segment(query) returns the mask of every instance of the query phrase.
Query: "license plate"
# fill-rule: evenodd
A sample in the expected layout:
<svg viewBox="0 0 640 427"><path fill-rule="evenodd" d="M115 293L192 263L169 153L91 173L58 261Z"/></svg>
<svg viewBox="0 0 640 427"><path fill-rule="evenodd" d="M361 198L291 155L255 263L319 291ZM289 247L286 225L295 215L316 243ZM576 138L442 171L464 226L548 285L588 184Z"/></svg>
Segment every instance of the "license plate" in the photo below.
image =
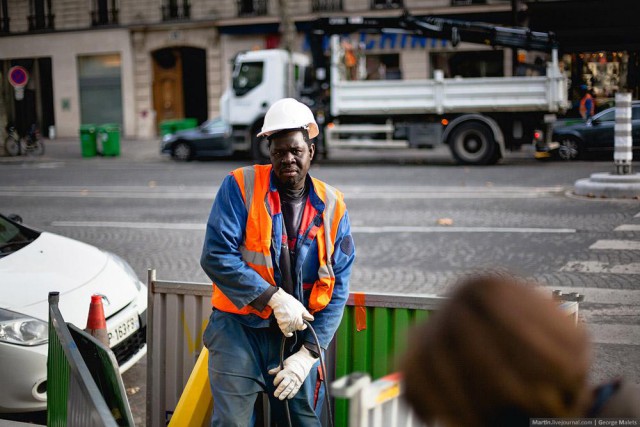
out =
<svg viewBox="0 0 640 427"><path fill-rule="evenodd" d="M140 328L139 316L135 315L126 319L112 328L108 329L109 344L111 348L124 340L131 335Z"/></svg>

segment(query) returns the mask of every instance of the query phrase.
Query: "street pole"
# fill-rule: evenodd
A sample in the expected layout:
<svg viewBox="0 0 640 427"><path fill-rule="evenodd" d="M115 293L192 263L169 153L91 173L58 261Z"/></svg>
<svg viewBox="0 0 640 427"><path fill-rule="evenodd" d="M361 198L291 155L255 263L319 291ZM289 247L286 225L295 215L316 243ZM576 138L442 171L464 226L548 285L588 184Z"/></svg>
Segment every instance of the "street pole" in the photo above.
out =
<svg viewBox="0 0 640 427"><path fill-rule="evenodd" d="M518 18L519 0L511 0L511 16L512 26L515 27L519 26ZM517 47L511 48L512 53L511 58L512 56L512 76L515 76L518 65L518 51Z"/></svg>
<svg viewBox="0 0 640 427"><path fill-rule="evenodd" d="M615 96L615 115L614 138L615 143L614 153L615 175L626 175L631 174L632 150L632 110L631 101L632 103L631 93L627 92L618 92Z"/></svg>
<svg viewBox="0 0 640 427"><path fill-rule="evenodd" d="M282 39L281 46L288 52L289 58L289 63L287 69L287 97L295 97L295 88L293 56L293 50L295 43L296 31L295 24L291 18L289 0L278 0L280 12L280 18L281 22L280 31L282 35Z"/></svg>

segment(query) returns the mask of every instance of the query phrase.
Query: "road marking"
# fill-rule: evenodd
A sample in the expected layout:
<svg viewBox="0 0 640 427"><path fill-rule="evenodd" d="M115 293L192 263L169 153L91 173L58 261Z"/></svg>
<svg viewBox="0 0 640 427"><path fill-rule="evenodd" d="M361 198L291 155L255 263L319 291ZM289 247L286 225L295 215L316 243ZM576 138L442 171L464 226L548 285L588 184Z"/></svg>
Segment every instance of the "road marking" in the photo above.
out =
<svg viewBox="0 0 640 427"><path fill-rule="evenodd" d="M619 305L640 305L640 290L614 289L610 289L586 287L571 287L551 285L546 284L545 287L551 290L559 290L565 293L577 292L585 296L584 303L593 303Z"/></svg>
<svg viewBox="0 0 640 427"><path fill-rule="evenodd" d="M450 199L527 199L562 196L565 190L562 186L544 187L469 187L406 186L401 188L387 186L345 186L340 188L347 200L365 200ZM219 187L189 186L40 186L10 186L0 189L0 197L21 197L120 198L171 199L213 199Z"/></svg>
<svg viewBox="0 0 640 427"><path fill-rule="evenodd" d="M624 224L615 228L614 231L640 231L640 224Z"/></svg>
<svg viewBox="0 0 640 427"><path fill-rule="evenodd" d="M640 241L628 240L599 240L589 247L589 249L619 250L640 250Z"/></svg>
<svg viewBox="0 0 640 427"><path fill-rule="evenodd" d="M618 264L612 265L606 262L592 261L569 261L559 271L566 272L595 273L628 274L640 274L640 263Z"/></svg>
<svg viewBox="0 0 640 427"><path fill-rule="evenodd" d="M640 345L640 325L633 325L627 324L623 325L617 324L601 324L587 323L586 327L591 336L592 342L599 344L612 344L635 345Z"/></svg>
<svg viewBox="0 0 640 427"><path fill-rule="evenodd" d="M563 186L541 187L512 187L506 186L488 187L472 186L468 187L442 186L404 186L400 187L382 186L340 186L339 188L345 195L345 199L457 199L461 198L470 199L526 199L548 197L562 195L565 190Z"/></svg>
<svg viewBox="0 0 640 427"><path fill-rule="evenodd" d="M450 233L575 233L576 229L560 228L535 228L493 227L458 227L442 226L438 227L422 226L380 226L376 227L358 226L352 227L352 232L357 233L369 233L367 234L384 233Z"/></svg>
<svg viewBox="0 0 640 427"><path fill-rule="evenodd" d="M444 233L448 232L461 233L575 233L576 229L521 228L479 227L432 227L390 226L370 227L356 226L351 228L353 233L365 233L369 234L384 233ZM201 223L170 223L136 222L96 221L52 221L51 226L70 227L100 227L121 228L154 229L196 230L200 231L205 229L205 224Z"/></svg>
<svg viewBox="0 0 640 427"><path fill-rule="evenodd" d="M204 231L207 225L203 223L164 223L142 222L122 222L74 221L54 221L50 224L53 226L66 227L95 227L118 228L149 229L164 229L187 230L191 230Z"/></svg>

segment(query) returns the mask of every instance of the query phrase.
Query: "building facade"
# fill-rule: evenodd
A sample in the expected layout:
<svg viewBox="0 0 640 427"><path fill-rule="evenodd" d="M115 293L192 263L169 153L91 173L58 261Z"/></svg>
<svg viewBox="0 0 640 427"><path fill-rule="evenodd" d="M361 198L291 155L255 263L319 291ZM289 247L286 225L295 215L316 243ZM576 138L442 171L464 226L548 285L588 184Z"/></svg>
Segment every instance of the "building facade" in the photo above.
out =
<svg viewBox="0 0 640 427"><path fill-rule="evenodd" d="M34 122L46 133L52 125L59 137L76 137L81 124L119 123L126 138L151 138L157 136L158 124L164 120L193 117L202 122L219 114L219 100L231 77L231 61L242 50L279 47L281 40L281 3L288 4L287 11L298 29L294 50L308 51L308 41L305 33L308 23L321 16L369 15L386 16L399 15L405 8L415 15L439 15L455 18L506 24L512 23L512 0L287 0L49 0L0 0L0 70L2 74L0 119L16 123L21 131ZM447 77L501 76L514 74L510 51L463 43L455 47L443 40L361 33L348 36L366 59L366 78L425 78L431 76L436 68L444 70ZM12 66L23 66L29 74L29 81L19 101L6 76Z"/></svg>

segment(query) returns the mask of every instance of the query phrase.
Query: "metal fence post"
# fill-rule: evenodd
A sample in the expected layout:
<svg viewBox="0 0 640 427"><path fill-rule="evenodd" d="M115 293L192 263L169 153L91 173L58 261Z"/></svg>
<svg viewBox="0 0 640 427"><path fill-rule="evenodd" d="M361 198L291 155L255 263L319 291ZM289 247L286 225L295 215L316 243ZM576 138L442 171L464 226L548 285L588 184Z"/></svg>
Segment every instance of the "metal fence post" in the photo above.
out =
<svg viewBox="0 0 640 427"><path fill-rule="evenodd" d="M631 104L632 98L630 93L619 92L615 96L615 124L614 131L615 149L614 153L615 175L625 175L633 173L631 164L632 160L632 111Z"/></svg>

